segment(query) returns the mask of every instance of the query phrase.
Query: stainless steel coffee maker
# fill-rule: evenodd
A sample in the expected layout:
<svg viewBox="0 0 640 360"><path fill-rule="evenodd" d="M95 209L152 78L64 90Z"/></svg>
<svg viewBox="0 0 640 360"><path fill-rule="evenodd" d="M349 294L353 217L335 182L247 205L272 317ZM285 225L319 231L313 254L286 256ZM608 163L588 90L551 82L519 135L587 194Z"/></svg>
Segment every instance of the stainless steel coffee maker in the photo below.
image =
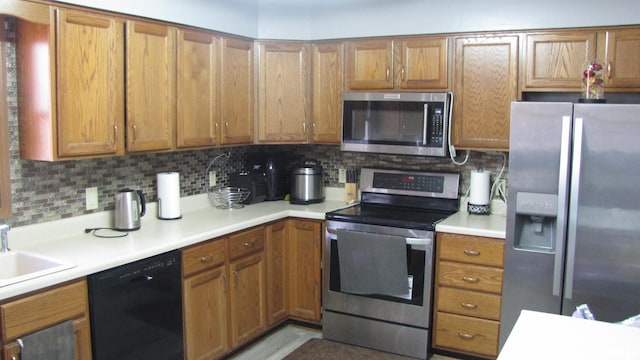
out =
<svg viewBox="0 0 640 360"><path fill-rule="evenodd" d="M131 231L140 229L141 223L141 217L145 215L146 211L146 202L144 194L141 190L123 189L116 194L115 201L115 211L114 216L115 220L114 229L121 231Z"/></svg>

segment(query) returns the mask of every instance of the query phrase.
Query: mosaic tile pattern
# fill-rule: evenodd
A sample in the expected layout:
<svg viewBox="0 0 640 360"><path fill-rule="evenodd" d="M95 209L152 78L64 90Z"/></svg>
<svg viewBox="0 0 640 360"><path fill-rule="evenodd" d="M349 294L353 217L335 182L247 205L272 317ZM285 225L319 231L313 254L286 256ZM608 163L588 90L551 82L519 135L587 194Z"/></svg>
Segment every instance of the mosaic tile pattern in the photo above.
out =
<svg viewBox="0 0 640 360"><path fill-rule="evenodd" d="M327 186L341 187L338 183L338 172L339 168L356 169L363 167L381 167L385 168L460 172L462 176L461 195L465 194L469 185L470 171L479 167L492 171L494 178L502 165L502 155L498 153L487 153L473 152L466 166L454 166L448 159L346 152L341 152L338 145L259 145L153 154L142 154L96 159L58 162L48 162L21 160L19 156L17 96L14 36L13 22L9 21L5 24L9 38L6 46L8 74L7 90L9 119L12 202L14 215L4 221L14 227L56 220L114 208L115 193L124 188L140 189L145 193L147 200L152 202L157 200L156 183L156 173L174 171L180 172L181 197L205 193L206 180L205 171L211 160L221 153L227 153L231 156L215 163L219 184L228 184L228 173L242 170L248 154L255 151L266 152L284 152L290 155L292 161L307 157L319 160L325 169L325 182ZM99 209L90 211L85 210L85 191L86 187L98 187ZM503 178L507 177L506 169Z"/></svg>

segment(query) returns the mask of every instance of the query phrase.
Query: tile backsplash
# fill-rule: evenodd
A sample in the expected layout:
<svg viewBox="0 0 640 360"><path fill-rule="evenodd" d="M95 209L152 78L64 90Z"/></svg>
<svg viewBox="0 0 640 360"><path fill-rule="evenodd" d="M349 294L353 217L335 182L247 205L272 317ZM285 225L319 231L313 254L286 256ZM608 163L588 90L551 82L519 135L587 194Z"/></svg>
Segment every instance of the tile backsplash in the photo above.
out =
<svg viewBox="0 0 640 360"><path fill-rule="evenodd" d="M243 170L246 156L255 151L266 152L284 152L291 155L292 160L305 157L319 160L325 169L325 182L327 186L340 187L344 185L338 183L339 168L356 169L363 167L379 167L401 169L461 172L460 196L464 196L469 186L470 171L479 167L491 171L493 180L503 165L503 154L472 152L469 160L465 166L456 166L447 158L436 158L348 152L341 152L338 145L256 145L165 153L141 154L115 157L57 162L45 162L19 159L17 92L13 24L9 20L5 25L8 37L1 45L5 47L7 70L7 85L8 109L1 109L9 112L10 158L13 217L1 221L15 227L51 221L95 212L113 210L115 193L120 189L129 188L142 190L150 202L157 201L156 174L160 172L175 171L180 173L181 197L206 193L206 168L217 155L229 152L230 158L222 157L215 165L219 183L227 184L227 173ZM98 187L99 209L85 211L85 190L89 187ZM507 178L506 168L502 177Z"/></svg>

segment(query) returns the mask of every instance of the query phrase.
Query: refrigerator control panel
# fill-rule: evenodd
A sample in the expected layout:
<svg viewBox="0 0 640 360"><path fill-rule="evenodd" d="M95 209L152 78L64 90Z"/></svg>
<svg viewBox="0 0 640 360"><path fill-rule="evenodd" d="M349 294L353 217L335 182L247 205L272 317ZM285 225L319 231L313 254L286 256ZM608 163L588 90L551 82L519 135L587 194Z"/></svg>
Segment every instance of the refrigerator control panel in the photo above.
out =
<svg viewBox="0 0 640 360"><path fill-rule="evenodd" d="M557 217L557 212L558 196L554 194L533 193L527 192L518 192L516 195L516 214L550 217Z"/></svg>

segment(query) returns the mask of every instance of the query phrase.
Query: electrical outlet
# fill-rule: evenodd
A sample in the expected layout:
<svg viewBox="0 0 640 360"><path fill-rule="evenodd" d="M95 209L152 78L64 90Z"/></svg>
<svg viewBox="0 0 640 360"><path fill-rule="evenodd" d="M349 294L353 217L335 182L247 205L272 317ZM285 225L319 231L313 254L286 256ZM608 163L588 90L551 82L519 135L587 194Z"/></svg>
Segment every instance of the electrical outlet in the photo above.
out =
<svg viewBox="0 0 640 360"><path fill-rule="evenodd" d="M342 184L346 183L346 169L341 168L340 170L339 168L339 177L338 182Z"/></svg>
<svg viewBox="0 0 640 360"><path fill-rule="evenodd" d="M210 171L209 174L209 186L211 187L216 186L217 182L217 176L216 171Z"/></svg>
<svg viewBox="0 0 640 360"><path fill-rule="evenodd" d="M98 188L96 187L90 187L92 188L87 188L85 189L86 201L86 210L93 210L98 208Z"/></svg>
<svg viewBox="0 0 640 360"><path fill-rule="evenodd" d="M505 197L506 195L506 180L504 179L500 179L496 187L496 194L494 195L500 196L504 195ZM500 195L501 193L502 195Z"/></svg>

